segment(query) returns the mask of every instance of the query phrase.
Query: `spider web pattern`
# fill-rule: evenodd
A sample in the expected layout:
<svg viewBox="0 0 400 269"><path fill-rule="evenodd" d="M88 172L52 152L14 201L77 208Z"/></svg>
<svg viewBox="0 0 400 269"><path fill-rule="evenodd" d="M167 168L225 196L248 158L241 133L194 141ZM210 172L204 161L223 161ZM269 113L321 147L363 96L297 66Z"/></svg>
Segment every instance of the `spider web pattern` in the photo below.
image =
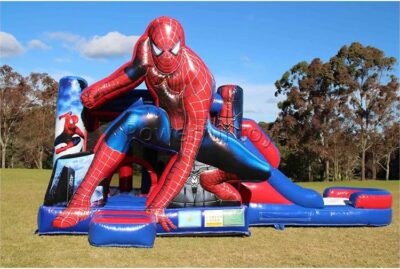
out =
<svg viewBox="0 0 400 269"><path fill-rule="evenodd" d="M149 206L150 209L155 209L166 208L171 201L179 192L188 178L203 137L205 125L207 121L212 98L212 78L211 74L207 68L197 55L188 48L185 48L183 52L184 61L180 65L178 74L170 79L167 78L168 86L175 92L179 92L182 99L183 115L170 114L171 123L176 124L184 119L183 133L181 145L181 150L165 181L164 185ZM184 83L184 87L179 89L182 85L182 80Z"/></svg>
<svg viewBox="0 0 400 269"><path fill-rule="evenodd" d="M238 178L233 174L228 173L223 171L219 169L215 169L202 172L200 176L200 183L204 189L218 196L220 199L228 201L242 201L240 193L229 183L225 181L232 180L238 180Z"/></svg>
<svg viewBox="0 0 400 269"><path fill-rule="evenodd" d="M136 87L144 81L144 77L142 77L136 81L132 82L125 72L125 69L130 66L134 62L128 62L122 66L111 75L97 82L84 90L81 94L81 100L85 107L90 108L96 108L100 106L110 100Z"/></svg>
<svg viewBox="0 0 400 269"><path fill-rule="evenodd" d="M75 225L80 221L87 218L89 216L90 208L90 199L95 189L103 179L110 177L125 157L126 155L118 151L111 149L106 143L102 143L98 150L88 171L75 193L66 210L63 211L53 222L53 226L62 228L65 227L70 227Z"/></svg>
<svg viewBox="0 0 400 269"><path fill-rule="evenodd" d="M233 98L234 86L232 85L226 85L222 87L221 94L222 99L223 97L224 103L222 107L218 119L218 121L217 128L221 129L232 134L235 134L234 122L233 107Z"/></svg>
<svg viewBox="0 0 400 269"><path fill-rule="evenodd" d="M171 18L165 17L160 17L152 22L149 28L149 36L153 44L162 51L160 55L153 57L155 63L161 70L169 72L175 71L176 68L181 60L181 52L179 51L178 55L171 54L171 50L176 46L178 42L181 42L181 46L184 46L184 33L182 27L179 22Z"/></svg>
<svg viewBox="0 0 400 269"><path fill-rule="evenodd" d="M136 58L146 65L146 84L162 108L166 110L170 119L172 128L183 129L181 149L176 160L169 171L163 184L148 207L150 209L164 209L180 191L189 175L202 140L211 105L213 89L213 79L211 74L204 63L195 53L185 46L182 28L178 22L170 18L162 17L152 22L145 33L139 40L134 52L133 59L128 65L133 63ZM100 141L100 145L90 168L82 183L68 207L60 216L68 225L72 222L78 221L75 215L71 213L72 208L80 208L81 213L90 206L89 200L96 186L113 172L123 160L125 155L108 147L104 141ZM127 89L121 85L127 85L126 81L128 77L122 73L126 66L124 65L109 77L95 84L87 89L82 96L82 100L87 100L85 106L92 104L98 105L122 93ZM151 42L149 42L149 32L154 35L157 45L166 51L158 57L154 57L151 52ZM171 61L178 61L177 69L173 72L166 74L157 69L157 61L163 61L159 66L168 68L172 66ZM176 43L179 39L181 43L180 55L175 56L169 51ZM131 89L144 79L140 78L136 81L131 81ZM165 26L166 24L170 29L168 35ZM170 62L168 57L172 57Z"/></svg>
<svg viewBox="0 0 400 269"><path fill-rule="evenodd" d="M225 172L219 169L213 169L215 170L206 171L202 172L200 176L200 182L204 189L218 196L220 199L228 201L241 201L241 196L237 190L229 183L225 181L234 180L238 180L236 175ZM217 128L232 134L235 135L235 129L234 122L236 117L233 113L233 106L235 85L226 85L222 86L221 93L224 103L219 116Z"/></svg>

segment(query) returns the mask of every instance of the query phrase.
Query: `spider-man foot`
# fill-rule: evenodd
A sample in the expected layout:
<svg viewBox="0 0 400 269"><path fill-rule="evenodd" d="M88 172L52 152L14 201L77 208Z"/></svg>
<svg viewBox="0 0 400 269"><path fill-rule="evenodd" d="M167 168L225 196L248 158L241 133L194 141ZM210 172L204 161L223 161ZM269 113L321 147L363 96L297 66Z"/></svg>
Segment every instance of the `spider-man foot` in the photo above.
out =
<svg viewBox="0 0 400 269"><path fill-rule="evenodd" d="M148 212L149 212L155 216L155 218L156 222L160 224L165 231L170 232L172 228L173 229L176 229L176 227L172 222L165 214L164 209L149 209Z"/></svg>
<svg viewBox="0 0 400 269"><path fill-rule="evenodd" d="M227 180L238 180L236 176L232 174L227 173L219 169L214 169L212 170L205 171L200 174L200 183L204 189L210 192L215 194L219 199L226 201L236 201L241 204L242 199L240 194L237 189L235 189L232 185L227 182Z"/></svg>
<svg viewBox="0 0 400 269"><path fill-rule="evenodd" d="M74 194L74 195L67 208L56 217L53 222L53 227L64 228L75 226L79 222L89 217L90 211L90 199L95 189L100 183L103 180L111 176L113 172L119 165L125 157L125 154L111 148L106 143L102 143L99 148L97 153L84 179Z"/></svg>
<svg viewBox="0 0 400 269"><path fill-rule="evenodd" d="M179 152L182 141L182 131L177 131L172 129L172 133L169 132L170 128L168 117L163 109L148 105L144 105L139 101L117 118L104 133L104 140L99 141L99 146L96 152L91 166L81 185L78 189L67 209L67 213L60 215L55 221L56 226L64 217L69 219L62 227L69 227L76 224L80 220L84 219L87 215L80 217L70 217L73 212L87 211L89 204L89 200L97 185L104 179L110 177L122 161L130 146L130 142L134 139L148 145L152 145L161 149ZM268 178L270 171L269 164L259 159L237 139L227 133L217 129L208 122L206 127L197 157L198 161L217 167L224 168L225 172L219 169L208 172L202 175L202 185L224 200L241 201L240 197L235 188L225 181L237 179L236 175L252 180L264 180ZM157 206L158 196L164 192L166 188L162 188L148 208L158 214L160 221L163 210L169 203L165 207ZM172 200L177 194L170 191L168 195L173 195ZM176 192L180 192L180 186L177 186Z"/></svg>
<svg viewBox="0 0 400 269"><path fill-rule="evenodd" d="M150 143L166 147L169 143L169 129L162 128L167 126L168 117L164 111L153 106L143 105L143 102L140 100L131 106L132 110L128 110L123 113L109 126L104 135L104 139L100 140L92 163L85 177L75 193L67 208L53 221L53 226L61 228L65 228L74 226L80 221L85 219L89 216L90 210L90 199L95 189L101 181L112 176L113 173L124 159L129 148L130 143L133 138L139 139L144 143Z"/></svg>
<svg viewBox="0 0 400 269"><path fill-rule="evenodd" d="M62 147L57 148L55 151L56 154L58 154L62 152L79 144L81 140L81 138L79 137L71 137L65 140L67 145Z"/></svg>

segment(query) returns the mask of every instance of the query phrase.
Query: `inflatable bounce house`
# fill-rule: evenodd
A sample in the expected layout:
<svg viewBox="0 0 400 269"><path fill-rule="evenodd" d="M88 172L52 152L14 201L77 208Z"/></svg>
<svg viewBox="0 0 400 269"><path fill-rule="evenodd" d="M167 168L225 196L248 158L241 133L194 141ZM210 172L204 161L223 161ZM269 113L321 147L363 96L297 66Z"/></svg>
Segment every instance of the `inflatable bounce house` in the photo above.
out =
<svg viewBox="0 0 400 269"><path fill-rule="evenodd" d="M109 76L89 87L84 79L77 77L65 77L60 80L57 107L54 164L52 176L38 214L38 234L88 234L90 244L97 246L119 246L152 247L157 235L250 235L249 226L273 226L279 230L287 226L384 226L391 222L391 194L384 190L359 188L335 187L326 189L323 195L295 184L278 170L280 159L279 151L268 136L254 121L243 117L243 89L234 85L224 85L216 89L213 77L202 60L186 45L183 29L179 22L169 17L160 17L151 22L135 46L132 59ZM146 86L146 90L136 89L143 81Z"/></svg>

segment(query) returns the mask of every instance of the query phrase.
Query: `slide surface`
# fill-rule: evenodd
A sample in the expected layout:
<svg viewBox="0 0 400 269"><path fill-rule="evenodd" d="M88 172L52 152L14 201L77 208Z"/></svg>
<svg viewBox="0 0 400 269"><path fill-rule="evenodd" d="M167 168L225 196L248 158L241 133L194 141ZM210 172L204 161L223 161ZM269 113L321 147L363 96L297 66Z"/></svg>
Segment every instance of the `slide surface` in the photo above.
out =
<svg viewBox="0 0 400 269"><path fill-rule="evenodd" d="M270 177L268 181L273 188L274 188L287 199L297 205L308 208L324 208L324 202L322 197L319 193L314 190L304 188L294 183L281 172L277 169L273 169Z"/></svg>

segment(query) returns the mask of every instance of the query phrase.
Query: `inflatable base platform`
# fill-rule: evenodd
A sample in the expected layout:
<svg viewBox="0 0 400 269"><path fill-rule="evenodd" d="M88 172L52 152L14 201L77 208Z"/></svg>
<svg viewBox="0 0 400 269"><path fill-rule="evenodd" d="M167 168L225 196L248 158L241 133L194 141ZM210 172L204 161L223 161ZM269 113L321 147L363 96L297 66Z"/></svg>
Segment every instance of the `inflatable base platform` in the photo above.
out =
<svg viewBox="0 0 400 269"><path fill-rule="evenodd" d="M217 207L176 208L172 209L166 209L166 214L178 229L166 232L157 224L155 230L158 235L166 235L170 236L179 235L238 235L246 236L250 235L249 229L248 206ZM140 212L144 214L146 197L138 197L131 193L120 193L109 198L106 204L102 207L93 207L89 218L72 227L60 229L52 226L52 220L66 207L46 206L40 206L38 216L38 235L55 234L85 234L89 233L89 229L96 220L96 216L100 214L108 214L108 218L111 218L109 212L114 212L116 219L134 212Z"/></svg>
<svg viewBox="0 0 400 269"><path fill-rule="evenodd" d="M251 226L273 226L278 229L282 229L286 226L377 226L385 226L391 223L392 216L392 209L367 209L355 208L350 205L328 205L323 208L306 208L296 205L259 204L249 204L249 222Z"/></svg>
<svg viewBox="0 0 400 269"><path fill-rule="evenodd" d="M207 207L185 208L167 209L166 213L178 229L166 234L158 225L157 230L157 235L198 234L236 234L249 235L248 226L275 226L276 228L288 226L384 226L390 224L392 217L392 208L380 209L373 209L357 208L350 204L348 199L342 198L330 199L323 198L327 204L322 208L307 208L297 205L252 203L247 206L231 207ZM38 218L38 232L40 235L45 234L86 234L91 220L91 217L83 221L76 226L64 229L60 229L54 228L51 224L53 220L65 207L47 206L42 205L39 209ZM125 210L144 211L146 198L144 197L136 197L132 194L126 193L122 193L110 198L105 207L92 207L92 216L97 212L112 210ZM210 220L215 219L215 224Z"/></svg>

